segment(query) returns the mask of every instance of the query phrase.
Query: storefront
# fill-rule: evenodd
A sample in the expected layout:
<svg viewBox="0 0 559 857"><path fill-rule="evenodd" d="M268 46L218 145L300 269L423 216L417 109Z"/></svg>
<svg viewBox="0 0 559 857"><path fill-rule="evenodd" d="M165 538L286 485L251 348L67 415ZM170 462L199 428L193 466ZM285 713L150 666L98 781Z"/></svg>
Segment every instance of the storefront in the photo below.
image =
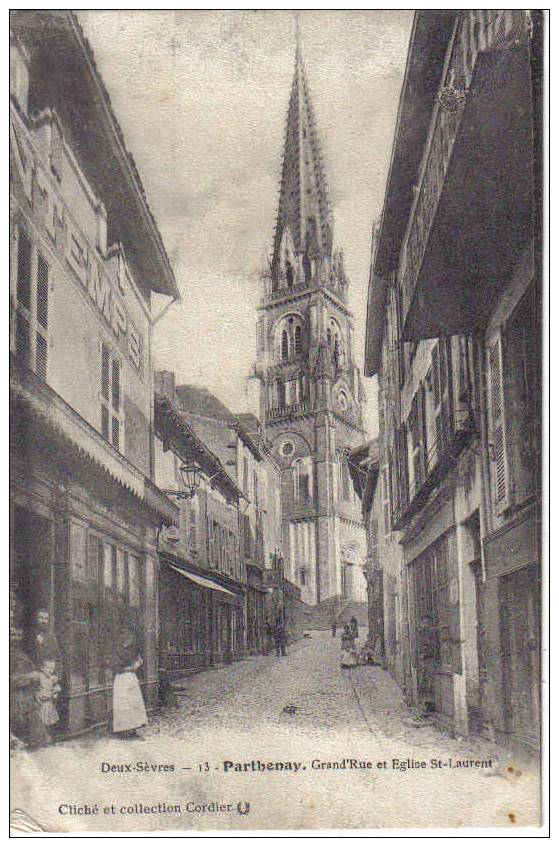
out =
<svg viewBox="0 0 559 857"><path fill-rule="evenodd" d="M247 647L250 654L264 653L267 649L268 644L266 622L266 597L269 589L263 583L262 570L258 567L247 564Z"/></svg>
<svg viewBox="0 0 559 857"><path fill-rule="evenodd" d="M159 525L173 522L176 509L134 466L105 446L105 441L75 414L57 395L24 369L12 367L10 523L11 527L10 588L17 620L27 638L31 635L37 609L49 609L51 626L62 651L61 678L62 691L58 704L61 732L74 734L110 720L115 652L121 634L132 631L144 663L139 675L148 709L156 706L158 692L157 631L157 563L156 536Z"/></svg>
<svg viewBox="0 0 559 857"><path fill-rule="evenodd" d="M456 535L454 528L438 539L417 557L409 566L413 589L414 608L413 612L414 626L417 699L421 708L428 713L432 713L448 725L453 725L455 718L455 676L462 673L460 632L459 591L456 548Z"/></svg>
<svg viewBox="0 0 559 857"><path fill-rule="evenodd" d="M498 740L526 750L537 750L540 741L541 649L541 586L539 505L533 503L517 514L516 518L498 531L487 536L484 543L485 578L481 590L484 655L486 678L483 706L486 723L493 729Z"/></svg>
<svg viewBox="0 0 559 857"><path fill-rule="evenodd" d="M164 556L161 562L159 593L160 639L160 655L161 667L169 679L179 678L219 664L232 662L242 656L243 646L243 634L242 587L236 584L208 574L192 564Z"/></svg>

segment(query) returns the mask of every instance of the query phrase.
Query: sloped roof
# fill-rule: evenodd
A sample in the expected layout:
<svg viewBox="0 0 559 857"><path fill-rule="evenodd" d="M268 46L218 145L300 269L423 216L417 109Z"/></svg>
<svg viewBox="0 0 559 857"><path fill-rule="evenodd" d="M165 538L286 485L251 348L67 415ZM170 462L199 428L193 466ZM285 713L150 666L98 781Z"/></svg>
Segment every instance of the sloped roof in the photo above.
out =
<svg viewBox="0 0 559 857"><path fill-rule="evenodd" d="M76 14L69 10L10 10L10 27L30 52L31 62L30 112L38 112L45 108L54 108L60 116L78 160L89 182L106 207L108 216L109 244L121 241L136 276L143 287L176 298L180 297L173 270L154 216L150 208L138 170L131 153L127 150L123 134L113 110L108 92L97 68L92 49L84 34Z"/></svg>
<svg viewBox="0 0 559 857"><path fill-rule="evenodd" d="M176 387L176 395L184 409L190 413L222 421L226 423L230 423L236 421L235 415L212 393L205 387L194 385L180 385Z"/></svg>

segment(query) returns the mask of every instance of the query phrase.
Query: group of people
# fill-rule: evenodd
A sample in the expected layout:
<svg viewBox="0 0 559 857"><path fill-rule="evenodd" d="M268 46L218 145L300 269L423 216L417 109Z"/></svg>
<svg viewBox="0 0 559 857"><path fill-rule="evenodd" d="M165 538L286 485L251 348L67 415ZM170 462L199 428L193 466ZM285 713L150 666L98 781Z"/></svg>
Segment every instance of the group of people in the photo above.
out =
<svg viewBox="0 0 559 857"><path fill-rule="evenodd" d="M353 615L350 622L344 625L341 637L341 668L347 668L355 666L359 663L359 659L356 642L359 637L359 631L358 620ZM333 618L332 625L332 636L335 637L337 632L337 620Z"/></svg>
<svg viewBox="0 0 559 857"><path fill-rule="evenodd" d="M15 616L11 605L10 616L10 731L15 741L29 747L39 747L51 742L53 732L60 719L56 703L61 690L59 676L61 669L61 653L56 637L50 629L50 617L48 609L40 608L35 613L28 633L25 637L20 623L14 620Z"/></svg>
<svg viewBox="0 0 559 857"><path fill-rule="evenodd" d="M62 688L63 664L60 646L51 628L49 609L42 607L35 611L26 633L17 615L18 611L15 601L11 599L10 608L10 732L13 747L38 748L51 743L60 720L58 703ZM113 683L111 729L116 737L127 739L138 737L137 730L149 721L137 673L143 662L132 630L124 629L118 636L113 667Z"/></svg>

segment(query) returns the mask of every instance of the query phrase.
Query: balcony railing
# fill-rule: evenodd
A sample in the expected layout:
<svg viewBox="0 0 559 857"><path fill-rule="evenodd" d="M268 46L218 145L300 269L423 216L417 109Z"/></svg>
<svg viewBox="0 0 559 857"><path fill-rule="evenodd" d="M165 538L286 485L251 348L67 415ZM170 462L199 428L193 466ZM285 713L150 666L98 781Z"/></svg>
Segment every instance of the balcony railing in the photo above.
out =
<svg viewBox="0 0 559 857"><path fill-rule="evenodd" d="M404 320L408 314L444 184L454 145L466 103L477 58L480 52L504 47L526 29L526 16L524 10L467 10L460 12L454 32L449 56L433 113L427 146L410 220L402 258L404 267L401 275Z"/></svg>
<svg viewBox="0 0 559 857"><path fill-rule="evenodd" d="M290 418L308 413L312 410L312 406L310 402L306 401L297 403L289 404L277 407L269 408L266 412L266 417L267 421L277 420Z"/></svg>
<svg viewBox="0 0 559 857"><path fill-rule="evenodd" d="M405 497L397 503L392 513L392 529L401 530L423 506L435 485L441 481L449 470L456 464L457 459L467 442L476 433L476 422L473 410L467 408L454 410L450 424L442 435L438 437L427 452L426 470L415 479Z"/></svg>
<svg viewBox="0 0 559 857"><path fill-rule="evenodd" d="M319 289L326 289L336 295L345 297L347 290L347 286L345 282L333 276L328 276L322 273L315 274L302 280L295 281L290 284L284 279L275 282L270 276L262 277L262 289L263 299L267 301L286 298L310 290Z"/></svg>

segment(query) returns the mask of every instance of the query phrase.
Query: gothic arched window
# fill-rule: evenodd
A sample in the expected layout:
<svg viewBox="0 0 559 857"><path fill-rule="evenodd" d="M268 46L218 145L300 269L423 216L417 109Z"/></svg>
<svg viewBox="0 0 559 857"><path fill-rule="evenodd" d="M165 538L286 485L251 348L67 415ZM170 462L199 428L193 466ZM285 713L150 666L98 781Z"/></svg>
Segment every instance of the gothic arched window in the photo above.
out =
<svg viewBox="0 0 559 857"><path fill-rule="evenodd" d="M306 376L302 371L298 377L298 401L302 402L306 401L307 397Z"/></svg>
<svg viewBox="0 0 559 857"><path fill-rule="evenodd" d="M293 469L293 490L295 503L308 503L311 497L310 462L302 459L299 459L294 462Z"/></svg>
<svg viewBox="0 0 559 857"><path fill-rule="evenodd" d="M300 354L302 350L302 328L300 324L297 324L294 329L294 341L295 353Z"/></svg>
<svg viewBox="0 0 559 857"><path fill-rule="evenodd" d="M286 329L283 329L281 336L281 355L282 359L287 359L289 355L289 344L288 333Z"/></svg>
<svg viewBox="0 0 559 857"><path fill-rule="evenodd" d="M277 405L281 408L285 407L286 401L286 397L285 384L282 379L277 379L276 385L277 391Z"/></svg>
<svg viewBox="0 0 559 857"><path fill-rule="evenodd" d="M286 278L288 287L291 288L293 284L294 279L293 274L293 268L289 260L286 260L285 266Z"/></svg>

